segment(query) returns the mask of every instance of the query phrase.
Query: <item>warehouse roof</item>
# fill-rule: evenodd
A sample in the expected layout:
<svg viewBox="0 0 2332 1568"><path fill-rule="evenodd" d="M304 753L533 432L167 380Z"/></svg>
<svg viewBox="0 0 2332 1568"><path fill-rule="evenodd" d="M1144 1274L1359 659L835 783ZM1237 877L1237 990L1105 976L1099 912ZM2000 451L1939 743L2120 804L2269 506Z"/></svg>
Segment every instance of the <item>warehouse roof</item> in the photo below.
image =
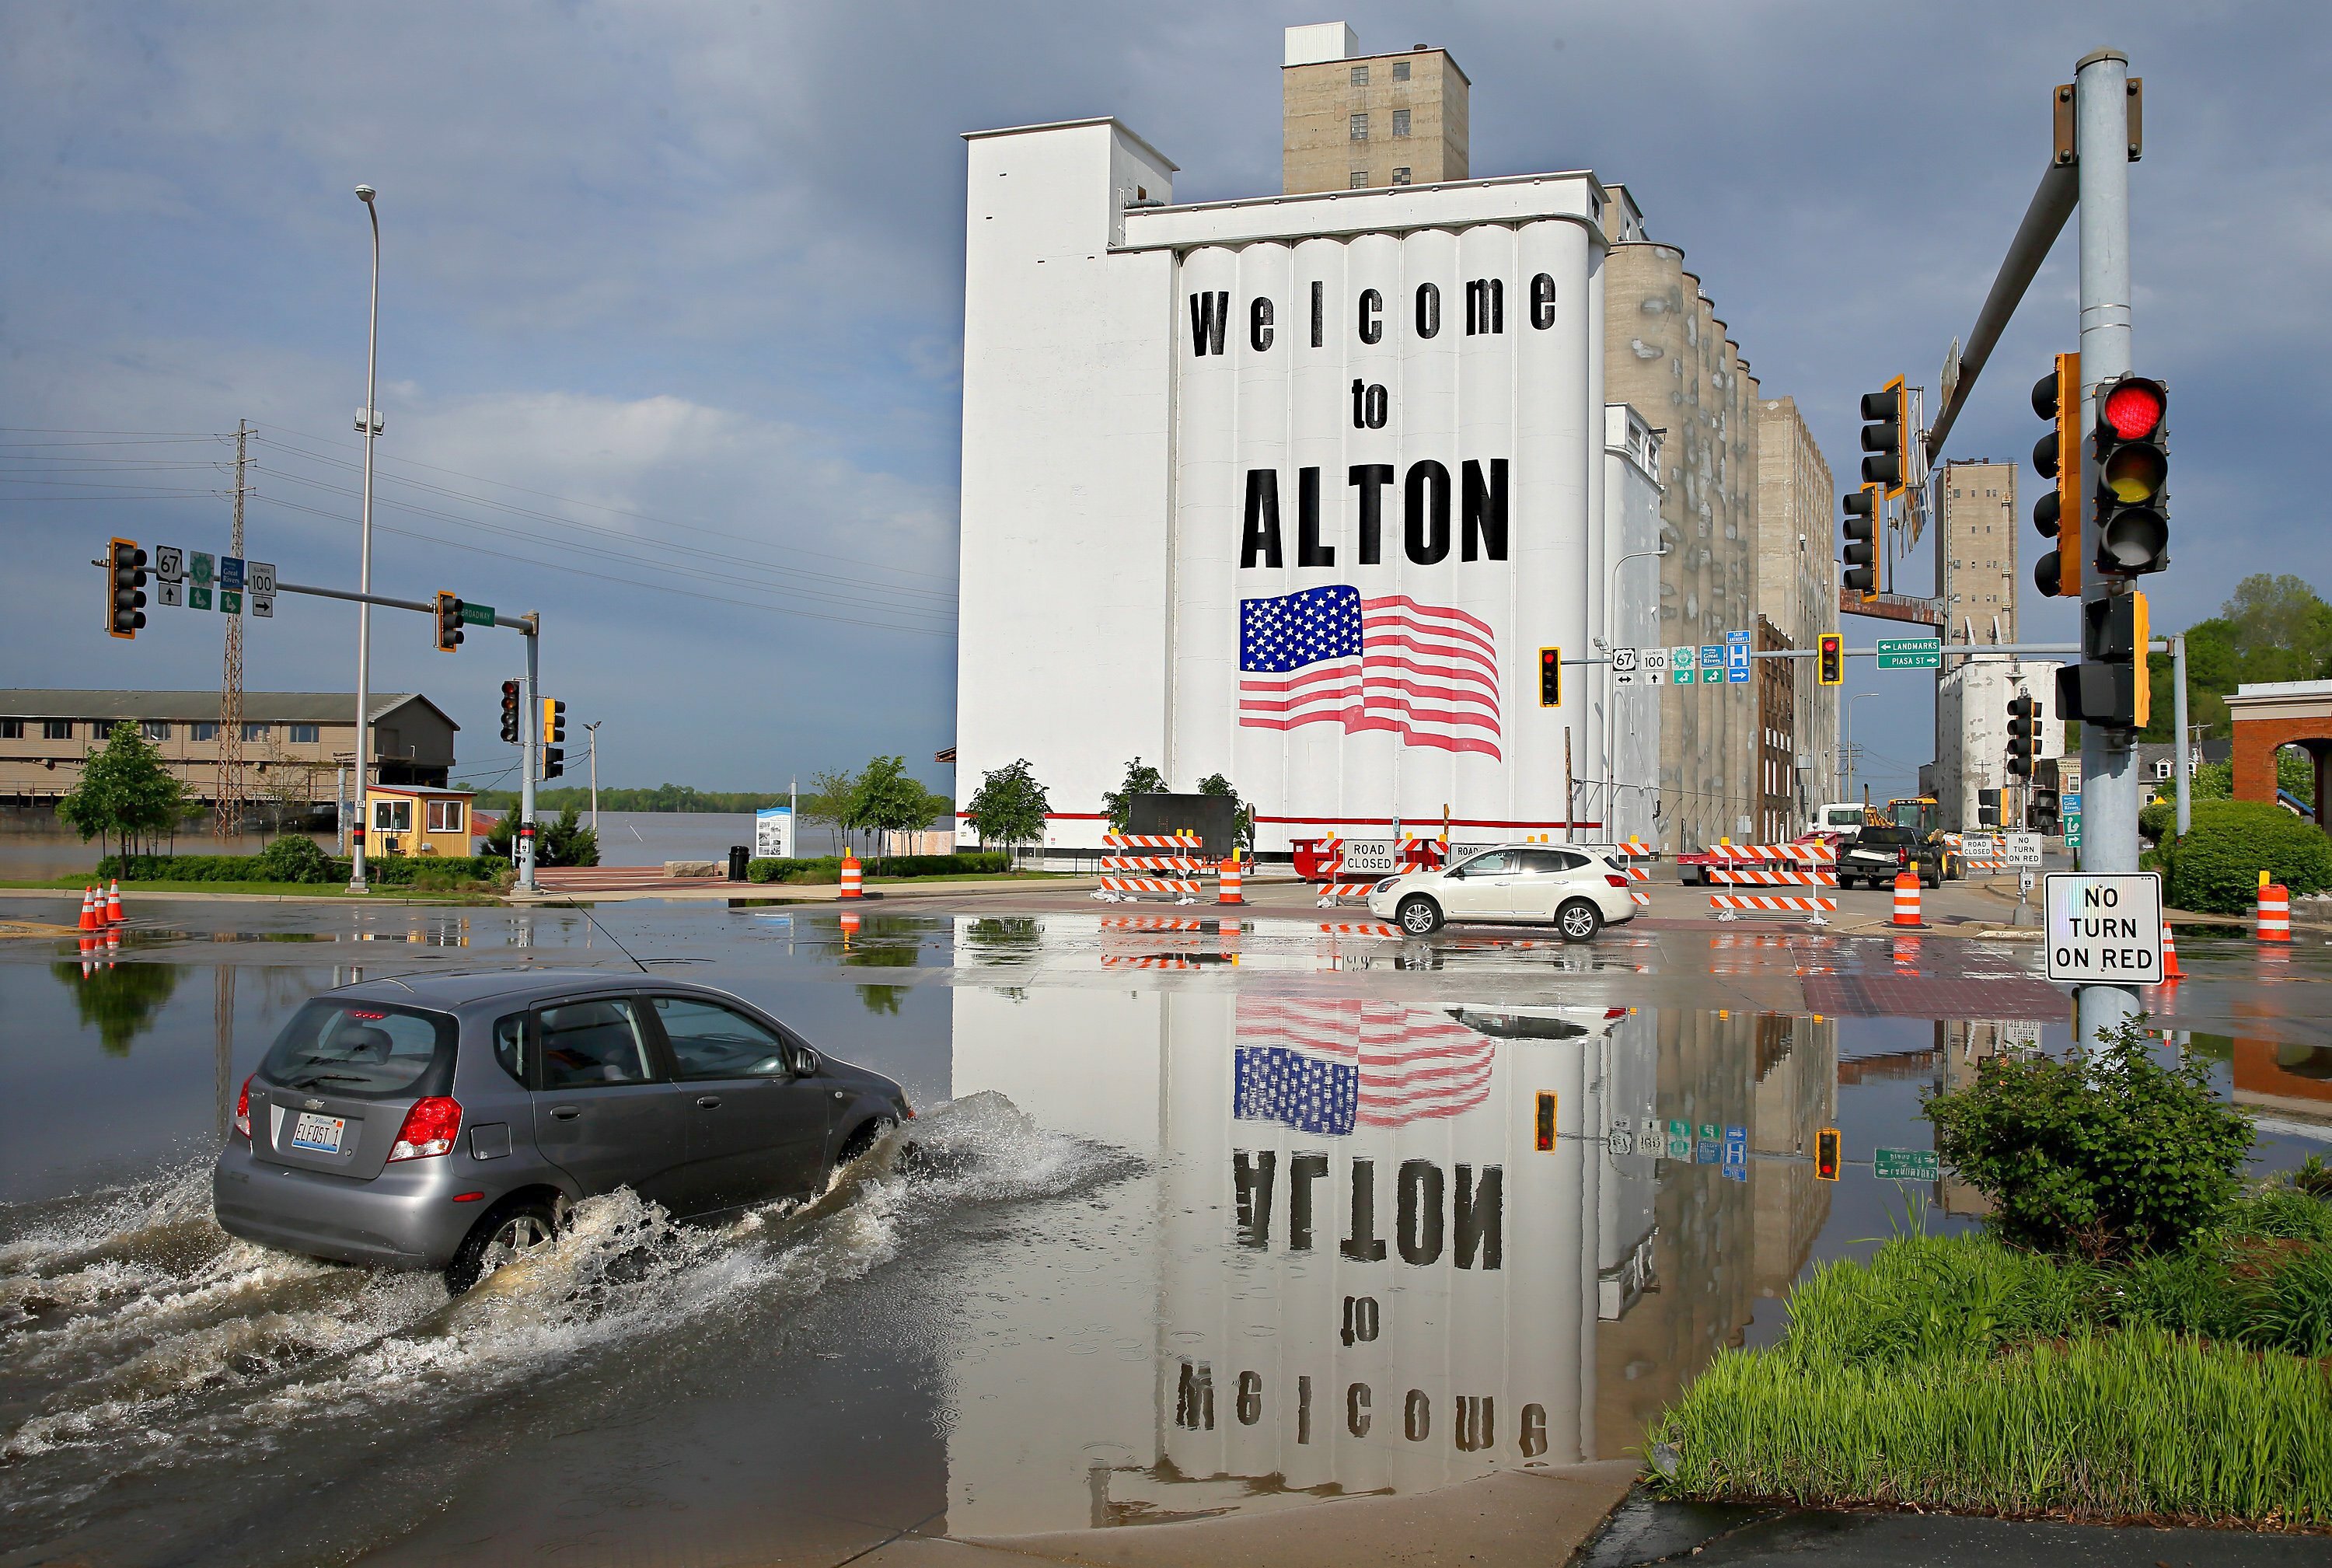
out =
<svg viewBox="0 0 2332 1568"><path fill-rule="evenodd" d="M196 691L0 689L0 718L121 719L216 722L221 702L217 688ZM356 701L354 693L246 692L243 698L243 718L247 722L283 722L349 723ZM376 724L406 704L419 703L456 730L460 726L426 697L417 693L376 693L371 696L371 719Z"/></svg>

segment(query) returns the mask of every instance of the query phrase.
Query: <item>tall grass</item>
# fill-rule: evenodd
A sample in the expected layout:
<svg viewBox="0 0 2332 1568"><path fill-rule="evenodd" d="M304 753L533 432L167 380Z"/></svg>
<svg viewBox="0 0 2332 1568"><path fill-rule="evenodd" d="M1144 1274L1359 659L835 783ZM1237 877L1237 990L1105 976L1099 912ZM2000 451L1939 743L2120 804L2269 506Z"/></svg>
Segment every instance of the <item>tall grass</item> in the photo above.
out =
<svg viewBox="0 0 2332 1568"><path fill-rule="evenodd" d="M2323 1242L2327 1205L2307 1196L2265 1189L2248 1194L2204 1243L2116 1267L2041 1256L1981 1236L1898 1235L1866 1261L1823 1266L1791 1294L1789 1334L1771 1351L1724 1353L1688 1389L1651 1435L1678 1456L1669 1489L1687 1497L1782 1497L1801 1502L1892 1504L2017 1514L2059 1512L2101 1518L2155 1515L2303 1527L2332 1527L2332 1246Z"/></svg>

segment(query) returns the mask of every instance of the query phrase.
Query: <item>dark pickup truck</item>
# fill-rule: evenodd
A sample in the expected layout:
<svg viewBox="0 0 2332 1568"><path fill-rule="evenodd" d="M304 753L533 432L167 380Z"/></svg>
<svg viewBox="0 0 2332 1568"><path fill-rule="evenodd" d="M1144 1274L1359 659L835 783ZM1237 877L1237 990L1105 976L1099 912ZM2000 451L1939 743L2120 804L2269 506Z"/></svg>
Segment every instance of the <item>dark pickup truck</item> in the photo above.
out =
<svg viewBox="0 0 2332 1568"><path fill-rule="evenodd" d="M1914 828L1899 826L1866 826L1841 845L1836 868L1839 885L1849 888L1861 883L1874 888L1891 885L1896 876L1904 870L1913 870L1926 887L1941 887L1944 875L1944 849L1939 841L1925 840Z"/></svg>

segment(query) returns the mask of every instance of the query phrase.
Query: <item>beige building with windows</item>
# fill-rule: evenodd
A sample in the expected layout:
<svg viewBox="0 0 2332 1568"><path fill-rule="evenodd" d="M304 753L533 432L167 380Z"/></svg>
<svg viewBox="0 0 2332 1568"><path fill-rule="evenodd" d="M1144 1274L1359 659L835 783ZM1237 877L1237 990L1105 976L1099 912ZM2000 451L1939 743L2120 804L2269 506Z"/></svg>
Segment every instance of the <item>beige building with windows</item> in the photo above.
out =
<svg viewBox="0 0 2332 1568"><path fill-rule="evenodd" d="M1757 591L1759 614L1779 629L1794 649L1814 648L1821 636L1839 631L1838 570L1832 538L1836 502L1833 477L1792 397L1762 400L1758 409ZM1792 659L1789 665L1790 710L1795 714L1794 738L1784 747L1769 734L1765 745L1786 751L1788 837L1803 829L1819 805L1835 798L1840 689L1821 687L1814 660Z"/></svg>
<svg viewBox="0 0 2332 1568"><path fill-rule="evenodd" d="M1938 480L1942 598L1946 615L1947 638L1957 641L2014 643L2016 636L2018 512L2016 464L1979 459L1946 463Z"/></svg>
<svg viewBox="0 0 2332 1568"><path fill-rule="evenodd" d="M196 799L215 801L219 785L218 691L0 689L0 801L20 806L46 806L78 785L85 760L104 747L116 723L137 722ZM355 757L354 693L249 692L244 695L243 754L249 796L294 810L330 806L338 800L341 771ZM455 722L425 697L416 693L382 693L371 698L376 784L444 787L454 759Z"/></svg>
<svg viewBox="0 0 2332 1568"><path fill-rule="evenodd" d="M1362 55L1350 26L1340 22L1286 28L1283 72L1283 188L1286 195L1468 179L1468 79L1446 51L1420 44L1400 53Z"/></svg>

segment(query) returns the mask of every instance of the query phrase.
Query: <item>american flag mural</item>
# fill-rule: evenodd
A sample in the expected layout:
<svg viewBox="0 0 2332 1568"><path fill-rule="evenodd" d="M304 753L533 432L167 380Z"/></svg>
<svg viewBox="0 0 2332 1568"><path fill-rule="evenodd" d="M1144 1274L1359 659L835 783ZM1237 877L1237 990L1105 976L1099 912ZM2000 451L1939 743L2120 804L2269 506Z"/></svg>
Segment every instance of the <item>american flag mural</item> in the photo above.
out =
<svg viewBox="0 0 2332 1568"><path fill-rule="evenodd" d="M1487 622L1455 607L1429 605L1401 594L1363 598L1353 587L1338 585L1240 601L1239 724L1280 731L1319 722L1341 723L1344 731L1389 731L1400 734L1403 745L1501 756L1498 664L1495 633Z"/></svg>
<svg viewBox="0 0 2332 1568"><path fill-rule="evenodd" d="M1273 1122L1306 1133L1346 1135L1358 1127L1392 1127L1458 1115L1483 1103L1489 1090L1496 1042L1446 1015L1371 1001L1279 1000L1240 997L1236 1016L1234 1117Z"/></svg>

